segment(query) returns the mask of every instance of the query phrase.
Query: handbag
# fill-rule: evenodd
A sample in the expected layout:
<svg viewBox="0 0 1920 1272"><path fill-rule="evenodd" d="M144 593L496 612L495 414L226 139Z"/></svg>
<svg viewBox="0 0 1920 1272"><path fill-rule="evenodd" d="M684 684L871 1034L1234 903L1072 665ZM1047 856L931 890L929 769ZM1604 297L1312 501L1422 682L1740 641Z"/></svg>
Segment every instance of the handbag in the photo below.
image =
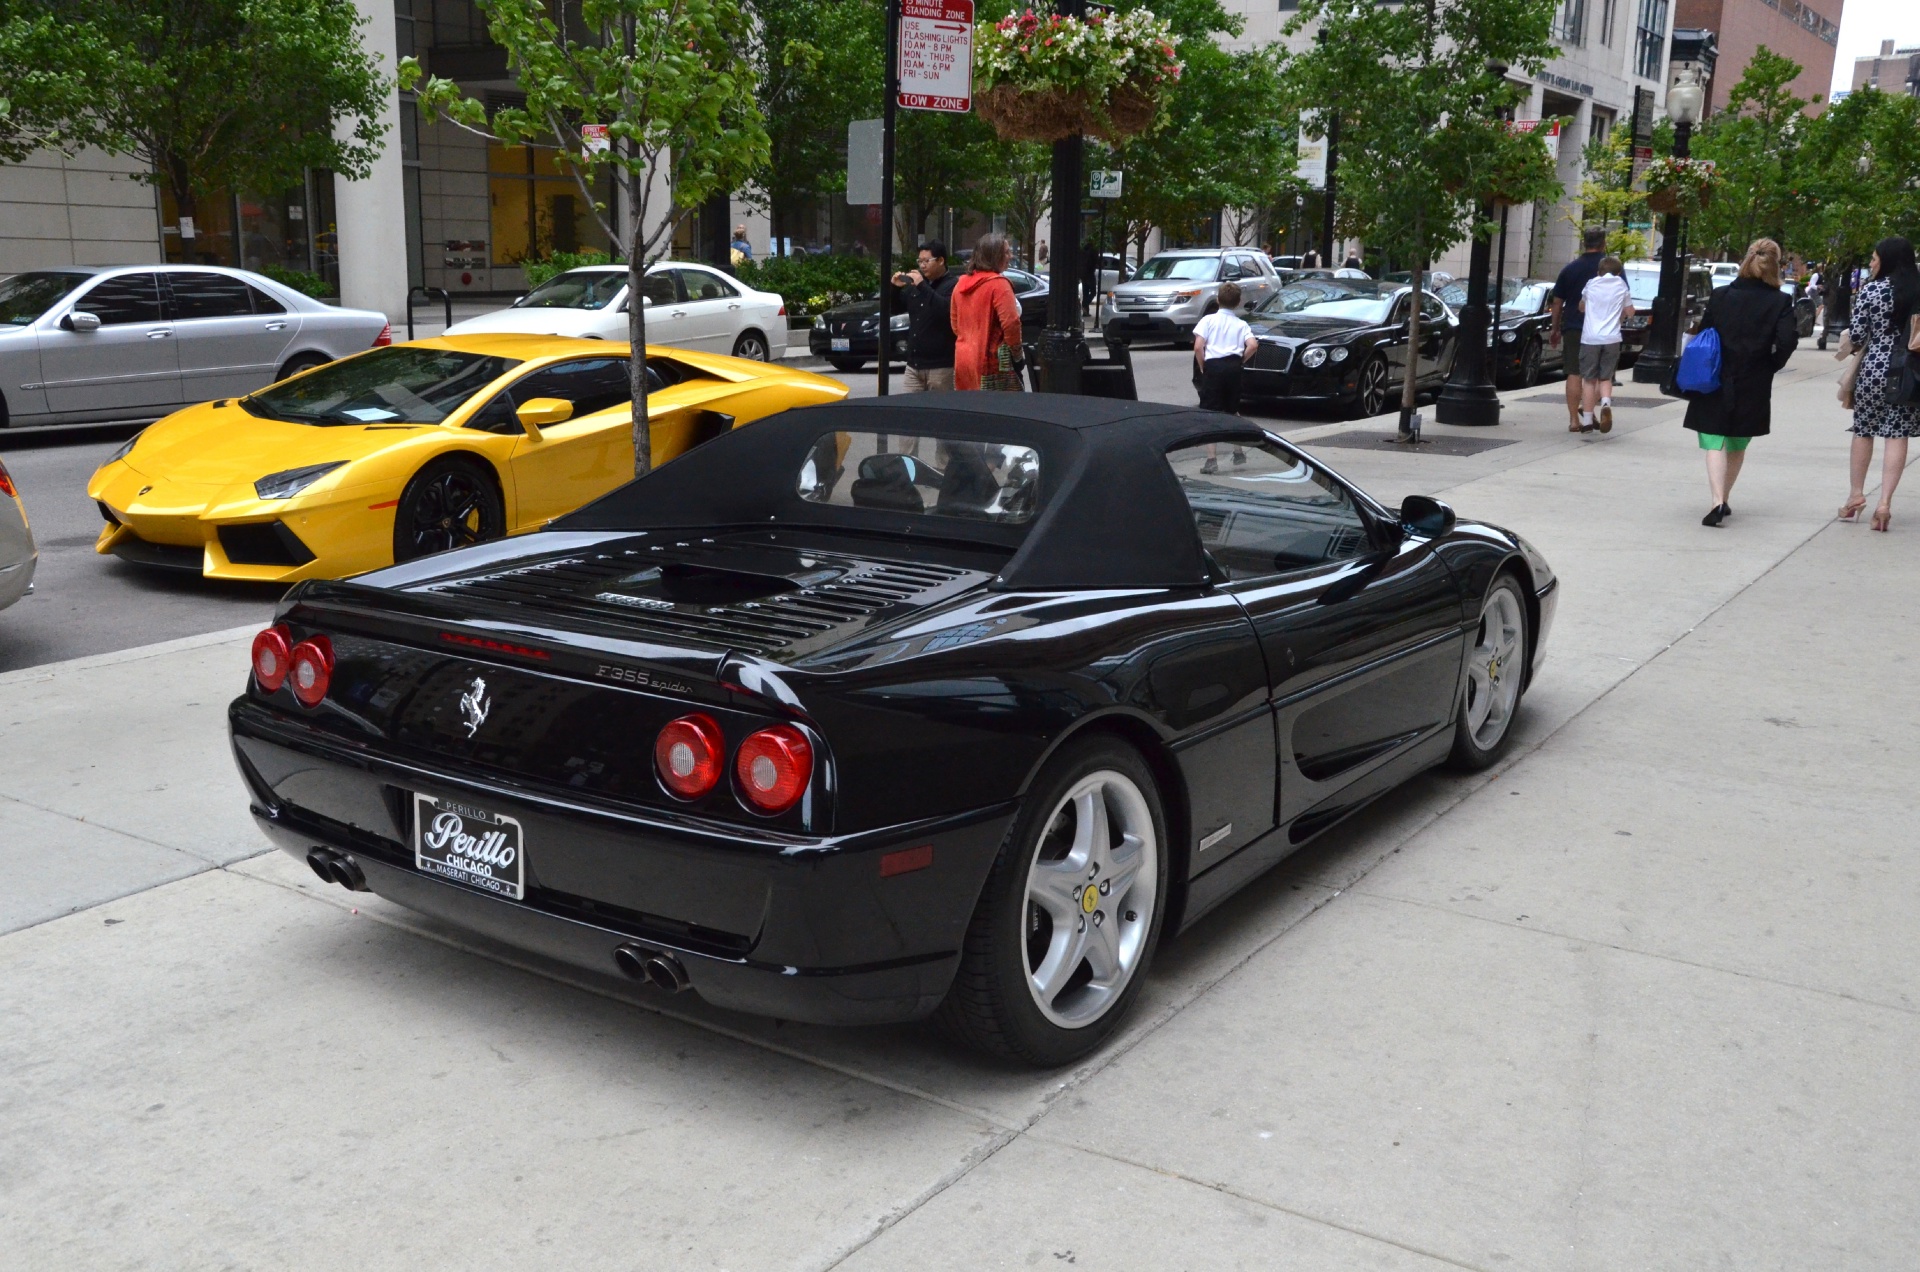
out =
<svg viewBox="0 0 1920 1272"><path fill-rule="evenodd" d="M1849 411L1854 410L1854 403L1857 380L1864 356L1864 350L1860 350L1848 356L1839 380L1837 396L1842 408Z"/></svg>
<svg viewBox="0 0 1920 1272"><path fill-rule="evenodd" d="M1715 328L1707 328L1688 342L1679 360L1675 375L1675 387L1683 396L1703 396L1719 391L1722 353L1719 335Z"/></svg>

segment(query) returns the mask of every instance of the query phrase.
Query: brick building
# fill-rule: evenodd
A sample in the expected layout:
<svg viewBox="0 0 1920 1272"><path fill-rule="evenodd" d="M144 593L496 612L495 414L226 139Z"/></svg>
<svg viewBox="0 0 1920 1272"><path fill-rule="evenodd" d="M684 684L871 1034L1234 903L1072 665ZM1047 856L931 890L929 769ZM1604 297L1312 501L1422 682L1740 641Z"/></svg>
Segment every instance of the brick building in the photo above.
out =
<svg viewBox="0 0 1920 1272"><path fill-rule="evenodd" d="M1709 115L1723 109L1759 47L1764 46L1799 63L1804 70L1791 87L1798 96L1820 98L1813 112L1822 110L1831 84L1844 0L1677 0L1674 26L1713 30L1720 56L1707 87L1705 110Z"/></svg>
<svg viewBox="0 0 1920 1272"><path fill-rule="evenodd" d="M1873 87L1884 93L1920 96L1920 46L1896 48L1894 40L1882 40L1878 56L1855 58L1851 86L1852 90Z"/></svg>

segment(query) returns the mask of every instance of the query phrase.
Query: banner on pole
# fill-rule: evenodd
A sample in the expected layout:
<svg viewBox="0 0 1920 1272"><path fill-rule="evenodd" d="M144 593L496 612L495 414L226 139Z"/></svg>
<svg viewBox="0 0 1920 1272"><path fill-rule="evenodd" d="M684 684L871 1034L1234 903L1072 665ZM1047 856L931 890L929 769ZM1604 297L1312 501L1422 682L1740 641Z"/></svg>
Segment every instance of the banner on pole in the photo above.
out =
<svg viewBox="0 0 1920 1272"><path fill-rule="evenodd" d="M882 204L884 132L884 121L880 119L849 120L848 128L846 198L851 206Z"/></svg>
<svg viewBox="0 0 1920 1272"><path fill-rule="evenodd" d="M1324 189L1326 185L1328 148L1323 126L1319 121L1320 112L1310 110L1301 112L1298 129L1296 176L1312 188Z"/></svg>
<svg viewBox="0 0 1920 1272"><path fill-rule="evenodd" d="M899 0L899 71L897 104L900 108L966 114L971 110L972 45L974 0Z"/></svg>

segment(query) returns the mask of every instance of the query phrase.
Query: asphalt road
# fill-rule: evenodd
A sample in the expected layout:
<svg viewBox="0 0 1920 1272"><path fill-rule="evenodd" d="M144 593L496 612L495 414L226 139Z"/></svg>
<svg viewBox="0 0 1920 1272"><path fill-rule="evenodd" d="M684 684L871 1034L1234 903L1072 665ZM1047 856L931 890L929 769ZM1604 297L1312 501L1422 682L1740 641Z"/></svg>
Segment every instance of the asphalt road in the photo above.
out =
<svg viewBox="0 0 1920 1272"><path fill-rule="evenodd" d="M197 577L143 569L95 553L93 547L103 521L85 490L91 473L135 431L134 427L0 435L0 450L27 510L39 553L34 592L0 614L0 672L230 628L269 617L279 588L213 583Z"/></svg>
<svg viewBox="0 0 1920 1272"><path fill-rule="evenodd" d="M225 583L141 568L95 554L93 548L102 520L84 490L90 474L135 430L134 425L0 435L0 453L16 479L41 552L34 593L0 615L0 672L266 621L280 592L276 587ZM1195 403L1189 351L1161 348L1135 350L1136 382L1142 399L1184 404ZM1288 407L1284 414L1271 404L1247 403L1245 413L1280 431L1326 423L1341 417L1325 408ZM871 367L851 376L822 371L847 384L855 396L871 396L877 391L877 376Z"/></svg>

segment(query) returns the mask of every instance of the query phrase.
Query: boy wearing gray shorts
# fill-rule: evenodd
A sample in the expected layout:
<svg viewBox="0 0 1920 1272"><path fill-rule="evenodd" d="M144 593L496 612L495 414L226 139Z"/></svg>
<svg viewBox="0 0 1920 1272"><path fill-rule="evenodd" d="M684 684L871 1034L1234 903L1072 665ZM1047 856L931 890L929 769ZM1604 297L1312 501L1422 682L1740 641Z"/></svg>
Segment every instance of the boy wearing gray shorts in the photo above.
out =
<svg viewBox="0 0 1920 1272"><path fill-rule="evenodd" d="M1583 317L1577 372L1582 382L1582 407L1579 417L1580 431L1610 432L1613 421L1611 400L1614 377L1622 349L1622 322L1635 313L1620 257L1609 255L1601 261L1596 274L1586 285L1579 304Z"/></svg>

